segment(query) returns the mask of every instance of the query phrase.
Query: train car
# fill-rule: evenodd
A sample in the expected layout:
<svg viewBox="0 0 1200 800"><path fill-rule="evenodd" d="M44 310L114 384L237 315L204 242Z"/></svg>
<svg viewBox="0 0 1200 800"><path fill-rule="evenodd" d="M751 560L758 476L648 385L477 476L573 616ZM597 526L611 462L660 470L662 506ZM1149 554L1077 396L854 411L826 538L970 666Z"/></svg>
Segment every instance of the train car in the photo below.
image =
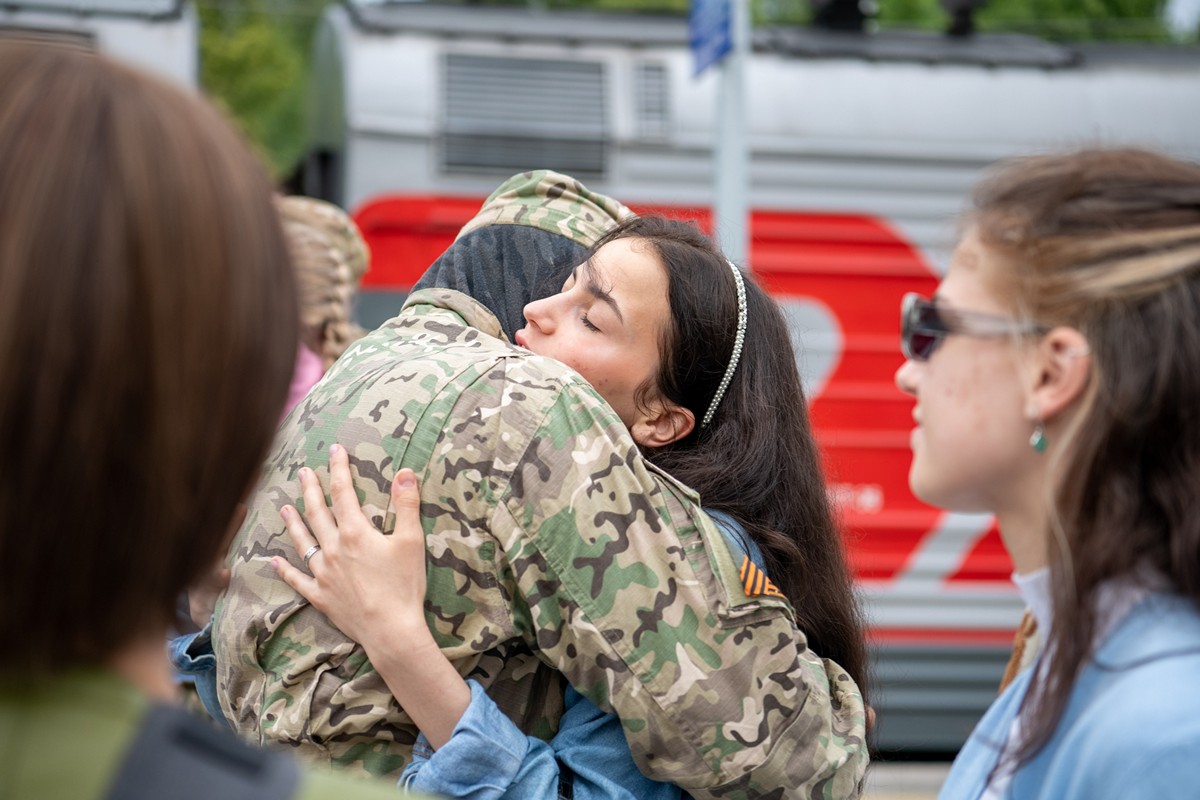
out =
<svg viewBox="0 0 1200 800"><path fill-rule="evenodd" d="M96 50L191 88L198 86L198 47L199 25L194 9L183 0L7 0L0 4L0 38L15 38L45 42L66 42Z"/></svg>
<svg viewBox="0 0 1200 800"><path fill-rule="evenodd" d="M916 501L907 487L912 402L897 390L899 300L905 291L931 292L944 269L967 191L989 164L1013 154L1089 144L1157 146L1184 158L1200 159L1200 53L1195 49L1053 44L1027 37L995 35L956 39L917 33L848 34L801 29L758 29L747 70L751 216L749 265L783 305L792 323L811 410L870 625L877 681L878 746L887 753L944 754L955 751L994 695L1022 606L1009 580L1011 567L990 516L946 513ZM374 253L358 315L371 326L397 313L405 292L500 180L520 170L548 167L566 172L640 210L664 211L710 224L716 77L710 72L695 78L683 18L365 1L329 8L314 43L312 145L301 177L306 192L339 202L354 213Z"/></svg>

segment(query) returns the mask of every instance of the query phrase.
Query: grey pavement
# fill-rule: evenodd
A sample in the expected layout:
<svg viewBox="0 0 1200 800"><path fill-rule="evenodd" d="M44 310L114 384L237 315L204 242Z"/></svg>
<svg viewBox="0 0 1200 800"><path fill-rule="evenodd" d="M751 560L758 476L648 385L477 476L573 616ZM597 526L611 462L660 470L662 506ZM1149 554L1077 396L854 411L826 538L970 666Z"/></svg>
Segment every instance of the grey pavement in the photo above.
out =
<svg viewBox="0 0 1200 800"><path fill-rule="evenodd" d="M949 763L885 762L875 762L868 771L864 800L934 800L939 789L949 769Z"/></svg>

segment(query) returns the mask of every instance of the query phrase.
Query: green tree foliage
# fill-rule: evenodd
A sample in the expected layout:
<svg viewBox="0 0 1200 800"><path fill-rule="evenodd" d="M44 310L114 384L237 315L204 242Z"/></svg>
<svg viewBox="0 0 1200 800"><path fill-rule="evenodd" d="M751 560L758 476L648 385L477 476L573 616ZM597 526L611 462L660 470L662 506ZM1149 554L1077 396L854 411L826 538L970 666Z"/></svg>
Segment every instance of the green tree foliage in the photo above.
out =
<svg viewBox="0 0 1200 800"><path fill-rule="evenodd" d="M200 46L200 77L203 88L236 119L260 151L277 179L288 174L303 154L305 133L304 116L309 49L315 25L324 7L334 0L208 0L197 5L201 23Z"/></svg>
<svg viewBox="0 0 1200 800"><path fill-rule="evenodd" d="M1154 40L1167 38L1161 14L1166 0L991 0L976 16L980 31L1022 32L1054 39L1127 39ZM940 30L946 27L948 18L939 0L873 0L872 4L878 11L874 21L881 27L902 27ZM804 24L812 17L810 0L751 0L753 16L757 24ZM672 11L685 12L688 6L687 0L529 0L530 4L554 7L586 7L610 9Z"/></svg>
<svg viewBox="0 0 1200 800"><path fill-rule="evenodd" d="M991 0L976 16L980 31L1022 32L1054 39L1128 39L1155 40L1167 38L1161 14L1166 0ZM940 30L946 27L948 18L939 0L868 0L878 10L873 20L882 28L913 28ZM456 4L532 6L542 8L570 8L651 12L686 13L690 0L444 0ZM811 17L811 0L750 0L755 24L805 24Z"/></svg>
<svg viewBox="0 0 1200 800"><path fill-rule="evenodd" d="M1164 40L1168 36L1162 17L1165 0L989 0L986 6L975 14L979 31L1019 32L1057 40ZM883 28L913 27L938 30L945 28L947 17L938 0L880 0L877 22Z"/></svg>
<svg viewBox="0 0 1200 800"><path fill-rule="evenodd" d="M1018 31L1055 39L1072 39L1165 40L1169 36L1162 17L1165 0L1006 0L1006 2L992 4L978 16L983 29L1001 29Z"/></svg>

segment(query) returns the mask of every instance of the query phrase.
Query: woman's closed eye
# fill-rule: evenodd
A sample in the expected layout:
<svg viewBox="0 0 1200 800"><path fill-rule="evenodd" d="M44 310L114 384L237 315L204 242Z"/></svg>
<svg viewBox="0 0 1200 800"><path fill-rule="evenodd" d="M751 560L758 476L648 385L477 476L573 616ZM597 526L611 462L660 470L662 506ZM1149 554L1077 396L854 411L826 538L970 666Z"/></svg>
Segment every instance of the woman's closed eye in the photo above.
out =
<svg viewBox="0 0 1200 800"><path fill-rule="evenodd" d="M600 332L599 328L591 322L587 314L583 313L580 318L581 323L588 329L594 332Z"/></svg>

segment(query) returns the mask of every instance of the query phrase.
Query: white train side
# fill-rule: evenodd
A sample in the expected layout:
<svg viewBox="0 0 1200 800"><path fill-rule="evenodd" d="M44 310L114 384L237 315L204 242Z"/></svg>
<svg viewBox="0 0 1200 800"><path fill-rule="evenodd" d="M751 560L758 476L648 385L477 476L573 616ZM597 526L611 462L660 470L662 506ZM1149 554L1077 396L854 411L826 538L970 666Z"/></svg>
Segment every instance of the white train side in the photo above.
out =
<svg viewBox="0 0 1200 800"><path fill-rule="evenodd" d="M47 42L66 42L93 49L191 88L198 86L198 47L199 25L194 8L183 0L11 0L0 5L0 37Z"/></svg>

